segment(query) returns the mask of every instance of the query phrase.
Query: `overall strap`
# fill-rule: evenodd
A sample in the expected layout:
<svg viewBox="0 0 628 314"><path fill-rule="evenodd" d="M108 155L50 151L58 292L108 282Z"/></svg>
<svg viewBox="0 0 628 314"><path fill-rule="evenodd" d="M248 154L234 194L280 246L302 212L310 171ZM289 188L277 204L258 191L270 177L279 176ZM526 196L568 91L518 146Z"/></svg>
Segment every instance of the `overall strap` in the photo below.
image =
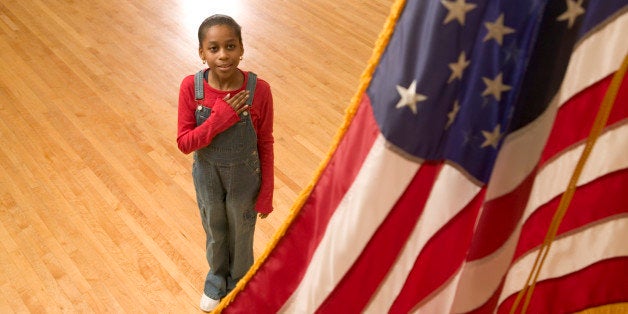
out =
<svg viewBox="0 0 628 314"><path fill-rule="evenodd" d="M197 100L202 100L204 97L203 81L204 71L202 70L198 72L194 75L195 98ZM248 72L248 79L246 89L250 92L250 96L247 101L247 105L251 105L252 103L255 89L257 80L257 75L252 72Z"/></svg>
<svg viewBox="0 0 628 314"><path fill-rule="evenodd" d="M249 71L248 74L248 80L246 88L249 92L249 98L248 98L246 103L247 105L251 105L253 100L255 88L257 80L257 75L254 73Z"/></svg>
<svg viewBox="0 0 628 314"><path fill-rule="evenodd" d="M204 98L203 79L204 72L205 71L201 70L200 71L196 73L194 79L195 95L195 99L197 100L201 100Z"/></svg>

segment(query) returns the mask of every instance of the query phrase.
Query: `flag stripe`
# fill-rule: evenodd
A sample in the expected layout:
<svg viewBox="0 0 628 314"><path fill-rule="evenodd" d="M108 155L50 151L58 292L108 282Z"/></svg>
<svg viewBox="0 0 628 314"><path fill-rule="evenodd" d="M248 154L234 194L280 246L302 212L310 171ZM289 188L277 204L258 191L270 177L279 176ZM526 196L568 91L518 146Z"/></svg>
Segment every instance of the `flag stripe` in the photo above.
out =
<svg viewBox="0 0 628 314"><path fill-rule="evenodd" d="M451 306L452 312L459 313L469 312L485 303L488 300L499 290L504 275L507 271L510 264L511 258L516 246L521 225L517 225L517 227L503 245L493 253L477 260L467 260L463 266L457 288L453 305Z"/></svg>
<svg viewBox="0 0 628 314"><path fill-rule="evenodd" d="M581 143L579 145L566 152L540 170L529 200L528 206L524 215L524 220L528 219L536 209L563 193L570 179L570 176L577 163L583 149L586 143ZM628 147L628 124L624 123L616 127L612 128L604 133L599 137L579 180L578 185L580 186L612 172L623 169L628 167L628 159L623 151L615 149L618 147Z"/></svg>
<svg viewBox="0 0 628 314"><path fill-rule="evenodd" d="M572 53L558 97L558 104L564 104L575 95L579 93L583 90L615 72L619 68L624 57L628 51L628 41L625 40L625 30L628 29L628 6L625 6L616 16L603 24L590 35L585 37L578 44Z"/></svg>
<svg viewBox="0 0 628 314"><path fill-rule="evenodd" d="M476 217L484 197L484 192L477 194L475 198L457 215L444 227L439 230L420 253L411 272L410 272L402 290L391 307L390 312L397 313L405 313L409 311L446 281L453 276L464 260L474 227Z"/></svg>
<svg viewBox="0 0 628 314"><path fill-rule="evenodd" d="M290 296L301 280L306 270L309 261L318 245L329 220L338 205L360 170L365 159L379 133L372 113L368 98L364 97L344 136L309 196L309 201L303 206L282 237L267 258L247 284L247 288L237 293L235 301L225 309L225 313L234 312L247 312L253 305L259 313L276 313ZM269 282L281 282L280 286L275 284L272 289L265 288Z"/></svg>
<svg viewBox="0 0 628 314"><path fill-rule="evenodd" d="M533 185L535 170L517 187L515 193L509 193L501 197L492 200L485 203L482 214L478 220L475 237L484 241L474 241L471 246L469 251L468 260L473 260L480 259L494 252L506 242L519 223L525 209L526 200Z"/></svg>
<svg viewBox="0 0 628 314"><path fill-rule="evenodd" d="M628 186L628 168L605 176L593 182L579 188L576 192L569 208L562 222L558 231L559 235L581 227L593 221L597 221L618 214L626 212L628 208L628 198L621 198L625 193ZM557 197L548 203L540 207L525 223L514 258L517 259L530 250L542 243L545 237L555 211L560 201L560 197Z"/></svg>
<svg viewBox="0 0 628 314"><path fill-rule="evenodd" d="M420 304L420 307L413 309L412 313L452 313L456 312L451 308L456 295L457 285L460 281L460 277L461 273L459 269L450 280L440 287Z"/></svg>
<svg viewBox="0 0 628 314"><path fill-rule="evenodd" d="M354 313L361 312L366 305L372 294L388 272L419 218L430 193L437 174L441 167L441 164L423 164L407 188L410 191L418 191L418 193L404 193L374 235L354 265L318 310L319 313L332 313L336 312ZM356 296L354 292L359 290L360 294ZM372 263L373 260L378 260L377 264ZM394 238L398 241L389 241ZM352 298L351 302L345 301Z"/></svg>
<svg viewBox="0 0 628 314"><path fill-rule="evenodd" d="M537 283L531 302L527 310L528 313L572 313L603 304L611 304L626 301L625 293L628 289L628 257L622 257L603 260L583 269L560 278L548 280ZM516 296L513 295L501 303L497 313L508 313Z"/></svg>
<svg viewBox="0 0 628 314"><path fill-rule="evenodd" d="M366 244L381 223L386 217L419 168L419 164L408 160L395 152L387 148L384 138L379 136L373 145L358 175L338 206L329 222L323 238L312 257L302 281L281 310L285 312L311 312L318 308L331 290L340 280L359 255ZM356 223L360 223L360 229L357 233L352 226Z"/></svg>
<svg viewBox="0 0 628 314"><path fill-rule="evenodd" d="M510 193L517 193L517 190L522 183L534 170L537 166L539 158L543 150L544 144L548 137L554 120L556 116L556 106L550 105L536 120L522 128L508 135L505 140L496 161L493 173L489 181L490 183L487 188L487 201L502 197Z"/></svg>
<svg viewBox="0 0 628 314"><path fill-rule="evenodd" d="M628 256L628 247L624 241L615 241L619 239L628 239L628 215L624 214L614 218L577 231L564 236L554 241L548 256L539 275L538 282L549 279L564 276L570 273L580 270L601 260ZM537 248L513 264L506 278L503 290L500 299L500 303L506 298L516 293L523 287L538 252Z"/></svg>
<svg viewBox="0 0 628 314"><path fill-rule="evenodd" d="M541 158L541 164L544 164L546 161L575 143L583 141L588 137L598 110L604 96L612 79L611 75L587 88L585 92L580 93L576 95L560 108L553 129ZM617 96L615 104L608 118L607 125L612 125L619 121L628 117L628 80L625 80L622 85ZM574 127L573 122L578 120L578 127Z"/></svg>
<svg viewBox="0 0 628 314"><path fill-rule="evenodd" d="M370 313L386 313L401 290L408 275L414 265L419 254L429 240L467 205L480 191L480 187L465 176L456 168L445 164L439 174L421 217L395 263L371 300L365 312ZM451 197L451 191L456 191L457 197Z"/></svg>

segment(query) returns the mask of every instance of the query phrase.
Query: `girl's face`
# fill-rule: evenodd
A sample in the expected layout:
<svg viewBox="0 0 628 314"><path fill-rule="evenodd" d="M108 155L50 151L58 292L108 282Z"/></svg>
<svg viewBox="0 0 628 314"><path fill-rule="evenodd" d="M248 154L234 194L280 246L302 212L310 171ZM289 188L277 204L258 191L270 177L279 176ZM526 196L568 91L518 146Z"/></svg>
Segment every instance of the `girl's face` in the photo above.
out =
<svg viewBox="0 0 628 314"><path fill-rule="evenodd" d="M201 48L199 48L199 55L201 59L206 61L210 69L212 75L216 75L221 79L229 78L237 72L237 68L244 51L241 43L232 28L226 25L215 25L207 28L202 44Z"/></svg>

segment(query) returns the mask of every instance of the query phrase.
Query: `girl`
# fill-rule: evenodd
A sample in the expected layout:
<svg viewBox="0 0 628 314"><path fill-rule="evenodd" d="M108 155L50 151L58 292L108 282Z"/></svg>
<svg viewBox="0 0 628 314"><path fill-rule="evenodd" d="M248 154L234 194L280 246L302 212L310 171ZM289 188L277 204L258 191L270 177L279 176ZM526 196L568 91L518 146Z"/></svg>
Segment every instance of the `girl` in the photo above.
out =
<svg viewBox="0 0 628 314"><path fill-rule="evenodd" d="M183 79L180 89L178 108L178 147L184 154L195 152L192 172L202 224L206 234L206 255L210 268L205 281L200 307L204 311L209 312L217 306L220 299L233 289L253 263L253 237L257 210L260 218L264 218L273 210L272 201L274 180L273 127L273 102L269 83L257 78L253 93L244 88L255 83L254 73L239 70L238 66L244 52L240 26L229 16L213 15L203 21L198 30L199 56L208 67L197 75L197 91L195 91L195 75L190 75Z"/></svg>

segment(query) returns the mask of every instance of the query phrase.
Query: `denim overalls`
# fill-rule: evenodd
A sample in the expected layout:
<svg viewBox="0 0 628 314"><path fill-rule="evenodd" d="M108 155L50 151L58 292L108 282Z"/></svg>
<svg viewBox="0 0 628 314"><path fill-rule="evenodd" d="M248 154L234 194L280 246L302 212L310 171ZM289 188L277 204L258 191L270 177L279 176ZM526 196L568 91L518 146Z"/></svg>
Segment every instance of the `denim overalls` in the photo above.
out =
<svg viewBox="0 0 628 314"><path fill-rule="evenodd" d="M218 300L226 295L246 273L254 262L253 249L253 239L256 220L256 212L254 208L260 187L261 181L260 163L257 150L257 138L249 112L245 112L240 115L240 121L215 137L209 145L195 152L192 172L202 224L206 234L206 257L210 267L204 286L204 293L211 298ZM200 105L199 97L204 98L197 93L196 97L199 104L195 113L197 125L201 124L211 115L211 109ZM255 80L255 74L249 72L249 81ZM254 82L249 99L253 98Z"/></svg>

